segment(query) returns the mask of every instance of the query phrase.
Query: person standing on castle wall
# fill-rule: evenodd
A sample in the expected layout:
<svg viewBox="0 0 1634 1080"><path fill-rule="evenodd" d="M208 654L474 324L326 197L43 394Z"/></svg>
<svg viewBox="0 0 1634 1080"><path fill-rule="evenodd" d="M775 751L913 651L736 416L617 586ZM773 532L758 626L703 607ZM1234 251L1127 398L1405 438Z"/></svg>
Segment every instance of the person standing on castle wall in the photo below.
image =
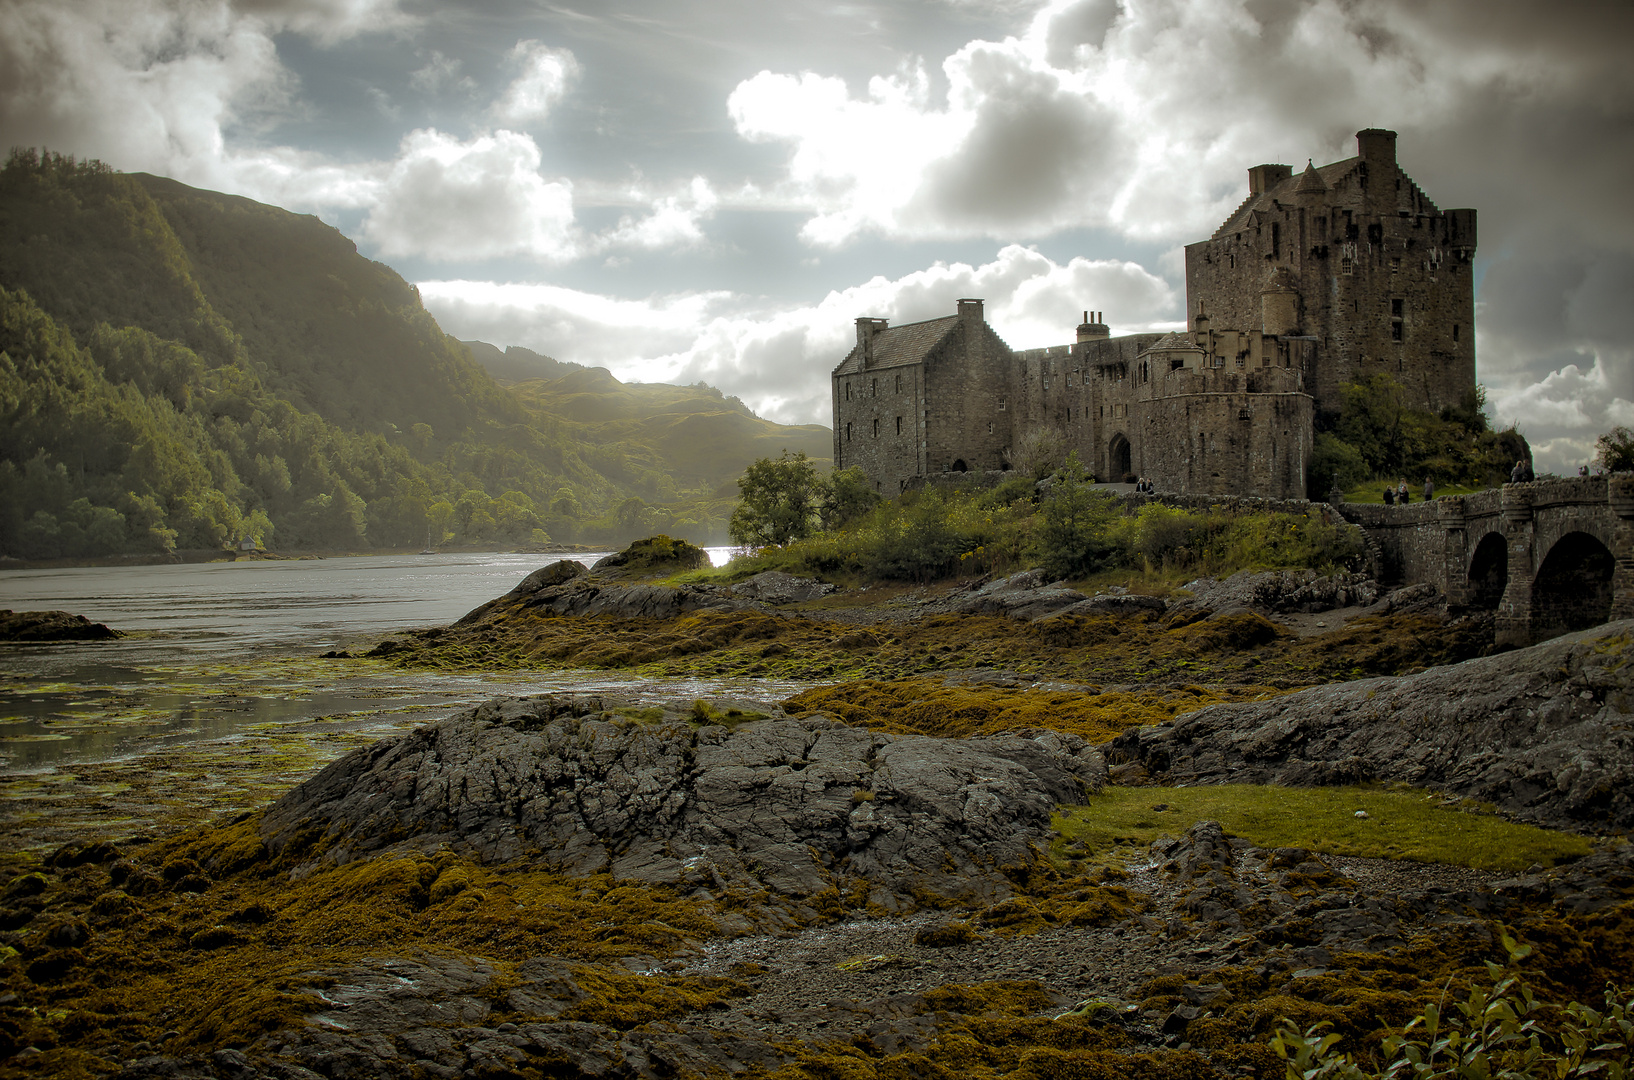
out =
<svg viewBox="0 0 1634 1080"><path fill-rule="evenodd" d="M1393 489L1387 485L1383 491L1383 501L1385 505L1394 505L1395 501L1395 493Z"/></svg>
<svg viewBox="0 0 1634 1080"><path fill-rule="evenodd" d="M1403 477L1399 482L1397 493L1398 501L1403 505L1410 503L1410 490Z"/></svg>
<svg viewBox="0 0 1634 1080"><path fill-rule="evenodd" d="M1424 487L1424 501L1428 503L1434 500L1434 488L1432 480L1429 476L1426 476Z"/></svg>

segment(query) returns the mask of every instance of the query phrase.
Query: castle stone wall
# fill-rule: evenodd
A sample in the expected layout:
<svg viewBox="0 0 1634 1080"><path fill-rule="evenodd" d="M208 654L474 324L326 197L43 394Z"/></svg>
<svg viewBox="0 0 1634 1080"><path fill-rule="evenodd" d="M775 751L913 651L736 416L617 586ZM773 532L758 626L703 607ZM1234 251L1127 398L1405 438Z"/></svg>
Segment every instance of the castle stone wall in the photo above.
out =
<svg viewBox="0 0 1634 1080"><path fill-rule="evenodd" d="M835 468L862 467L881 494L892 496L899 493L907 478L921 473L921 451L915 420L925 396L925 364L911 364L869 369L834 380ZM900 433L896 418L902 417Z"/></svg>

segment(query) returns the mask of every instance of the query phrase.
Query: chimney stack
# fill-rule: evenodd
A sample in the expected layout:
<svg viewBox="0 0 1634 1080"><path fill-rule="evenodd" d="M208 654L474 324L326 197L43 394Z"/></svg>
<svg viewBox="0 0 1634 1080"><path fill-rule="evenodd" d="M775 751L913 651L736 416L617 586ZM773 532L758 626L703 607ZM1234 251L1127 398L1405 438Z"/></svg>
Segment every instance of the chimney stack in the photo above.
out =
<svg viewBox="0 0 1634 1080"><path fill-rule="evenodd" d="M1109 338L1111 333L1103 320L1104 313L1085 311L1084 320L1077 329L1077 342L1082 343L1088 341Z"/></svg>
<svg viewBox="0 0 1634 1080"><path fill-rule="evenodd" d="M861 366L865 368L869 367L872 361L872 351L871 342L875 334L884 330L888 327L888 320L881 318L860 317L856 319L857 345L861 352Z"/></svg>

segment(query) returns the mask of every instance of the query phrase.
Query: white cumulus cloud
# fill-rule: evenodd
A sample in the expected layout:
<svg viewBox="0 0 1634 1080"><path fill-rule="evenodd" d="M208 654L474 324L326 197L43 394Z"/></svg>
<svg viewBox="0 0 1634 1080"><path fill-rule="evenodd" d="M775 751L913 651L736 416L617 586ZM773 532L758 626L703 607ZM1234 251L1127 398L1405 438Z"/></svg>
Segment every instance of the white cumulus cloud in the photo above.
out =
<svg viewBox="0 0 1634 1080"><path fill-rule="evenodd" d="M554 104L562 98L570 81L578 72L578 64L571 50L550 47L531 39L518 42L511 52L511 61L521 67L521 73L493 104L490 110L499 121L514 126L524 127L544 121Z"/></svg>
<svg viewBox="0 0 1634 1080"><path fill-rule="evenodd" d="M540 174L541 150L529 135L505 130L465 140L429 128L409 133L381 185L363 226L364 236L388 256L417 255L435 259L469 261L517 255L548 261L568 261L579 253L570 182L546 179Z"/></svg>
<svg viewBox="0 0 1634 1080"><path fill-rule="evenodd" d="M881 277L830 293L814 305L771 307L719 291L637 300L617 299L551 286L429 280L418 285L427 306L449 332L461 338L520 345L562 360L608 367L622 379L687 383L704 380L738 396L763 416L787 423L830 423L829 373L852 346L857 316L885 317L895 325L953 314L958 297L983 297L988 320L1014 348L1070 343L1084 308L1105 310L1119 333L1170 327L1164 320L1177 306L1171 286L1132 262L1080 259L1060 264L1031 249L1012 244L983 265L940 264L893 279Z"/></svg>

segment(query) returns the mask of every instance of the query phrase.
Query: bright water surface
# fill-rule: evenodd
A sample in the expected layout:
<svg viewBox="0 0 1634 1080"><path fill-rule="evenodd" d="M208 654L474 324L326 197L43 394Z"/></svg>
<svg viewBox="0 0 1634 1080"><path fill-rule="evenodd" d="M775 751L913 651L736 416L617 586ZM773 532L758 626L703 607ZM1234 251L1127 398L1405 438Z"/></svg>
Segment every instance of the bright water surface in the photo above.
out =
<svg viewBox="0 0 1634 1080"><path fill-rule="evenodd" d="M0 572L0 607L16 610L64 610L133 634L115 641L0 646L0 769L9 772L119 757L202 739L230 738L247 729L283 725L346 727L350 721L425 711L428 720L495 694L557 690L608 691L650 700L722 695L769 703L795 692L794 686L757 680L638 680L603 672L464 674L387 670L336 660L318 660L320 653L410 628L446 624L509 589L554 556L487 553L10 571ZM723 548L708 550L718 565L730 554ZM600 555L574 555L588 564Z"/></svg>

